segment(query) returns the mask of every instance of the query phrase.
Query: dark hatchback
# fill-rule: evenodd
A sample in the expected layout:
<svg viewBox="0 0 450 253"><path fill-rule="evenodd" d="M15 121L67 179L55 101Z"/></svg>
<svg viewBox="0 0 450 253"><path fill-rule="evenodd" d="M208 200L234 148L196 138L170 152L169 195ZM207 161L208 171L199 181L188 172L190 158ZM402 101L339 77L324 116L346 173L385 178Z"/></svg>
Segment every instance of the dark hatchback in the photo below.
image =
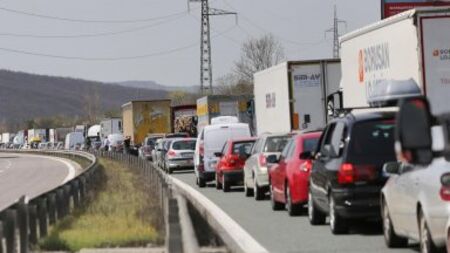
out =
<svg viewBox="0 0 450 253"><path fill-rule="evenodd" d="M382 172L383 163L396 160L394 145L395 112L367 112L361 114L350 113L329 123L321 137L311 172L308 202L308 212L310 223L316 225L325 223L326 216L330 215L330 229L335 234L348 233L349 219L380 219L380 192L388 178Z"/></svg>

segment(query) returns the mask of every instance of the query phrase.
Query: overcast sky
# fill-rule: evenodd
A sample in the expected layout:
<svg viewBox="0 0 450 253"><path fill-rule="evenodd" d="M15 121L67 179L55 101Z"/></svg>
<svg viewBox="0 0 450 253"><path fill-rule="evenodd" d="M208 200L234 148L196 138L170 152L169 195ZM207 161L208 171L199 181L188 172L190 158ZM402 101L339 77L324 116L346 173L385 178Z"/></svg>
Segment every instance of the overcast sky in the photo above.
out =
<svg viewBox="0 0 450 253"><path fill-rule="evenodd" d="M79 0L75 1L61 0L2 0L0 4L0 68L50 75L65 76L111 82L130 80L152 80L165 85L199 85L199 43L200 37L199 4L191 4L191 12L187 13L187 0ZM339 18L347 21L347 28L341 25L341 32L350 31L380 19L380 0L210 0L211 7L237 11L239 14L238 25L233 17L212 17L213 41L212 47L214 79L229 72L239 56L241 43L251 37L257 37L270 32L283 44L287 58L293 60L328 58L332 56L332 35L325 36L324 31L332 26L333 12L333 4L337 5ZM72 58L112 58L134 56L148 56L145 58L111 61L89 61L78 59L49 58L9 52L4 49ZM47 19L4 10L4 8L42 15L59 17L72 20L143 21L123 23L78 22ZM16 35L53 36L71 36L71 38L39 38L21 37ZM119 34L106 36L86 36L101 33L118 33ZM151 18L162 17L172 15L162 19L151 20ZM119 33L126 30L135 30L134 32Z"/></svg>

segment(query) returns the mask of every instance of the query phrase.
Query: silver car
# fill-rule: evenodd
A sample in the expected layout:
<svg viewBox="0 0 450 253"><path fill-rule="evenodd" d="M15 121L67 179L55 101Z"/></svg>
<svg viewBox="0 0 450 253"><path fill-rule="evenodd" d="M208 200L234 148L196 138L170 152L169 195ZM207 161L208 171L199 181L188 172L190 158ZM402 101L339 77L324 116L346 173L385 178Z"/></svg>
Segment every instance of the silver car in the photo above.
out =
<svg viewBox="0 0 450 253"><path fill-rule="evenodd" d="M171 142L174 139L168 139L164 138L158 145L157 147L156 154L156 165L164 170L165 162L165 156L167 152Z"/></svg>
<svg viewBox="0 0 450 253"><path fill-rule="evenodd" d="M244 189L246 197L254 195L255 199L259 200L263 199L269 188L268 171L266 159L268 155L275 155L279 156L292 135L288 134L265 134L258 138L254 145L250 156L245 163L244 168Z"/></svg>
<svg viewBox="0 0 450 253"><path fill-rule="evenodd" d="M165 156L165 164L164 168L170 175L174 170L183 169L193 169L194 165L193 160L196 142L196 138L182 138L178 139L173 139L170 144Z"/></svg>

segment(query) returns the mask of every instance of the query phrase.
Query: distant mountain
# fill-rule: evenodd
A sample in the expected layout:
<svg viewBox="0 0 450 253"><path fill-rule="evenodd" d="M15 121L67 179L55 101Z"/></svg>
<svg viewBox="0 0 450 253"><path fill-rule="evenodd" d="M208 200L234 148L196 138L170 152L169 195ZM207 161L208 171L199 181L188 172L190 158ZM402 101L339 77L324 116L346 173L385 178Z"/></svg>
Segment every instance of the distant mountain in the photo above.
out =
<svg viewBox="0 0 450 253"><path fill-rule="evenodd" d="M199 91L199 86L168 86L156 83L157 82L151 81L126 81L122 82L114 83L114 84L126 87L140 88L145 89L160 90L169 91L182 91L192 93Z"/></svg>
<svg viewBox="0 0 450 253"><path fill-rule="evenodd" d="M97 98L97 103L102 111L120 110L121 105L131 100L142 99L159 99L167 97L167 92L156 85L151 88L136 88L78 79L40 75L4 70L0 70L0 123L14 123L38 117L48 117L57 115L80 116L85 114L85 107L87 100Z"/></svg>

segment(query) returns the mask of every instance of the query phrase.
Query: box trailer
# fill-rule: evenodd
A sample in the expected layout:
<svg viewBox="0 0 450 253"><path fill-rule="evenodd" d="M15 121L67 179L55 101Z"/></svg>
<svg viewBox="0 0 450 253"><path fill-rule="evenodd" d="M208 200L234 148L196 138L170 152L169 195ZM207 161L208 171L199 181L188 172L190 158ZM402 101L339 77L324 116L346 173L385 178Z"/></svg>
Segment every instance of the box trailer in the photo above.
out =
<svg viewBox="0 0 450 253"><path fill-rule="evenodd" d="M170 133L172 128L171 121L171 100L154 100L150 101L132 101L122 105L123 123L123 136L130 136L133 144L139 144L143 142L145 137L149 134L158 133Z"/></svg>
<svg viewBox="0 0 450 253"><path fill-rule="evenodd" d="M121 134L123 129L122 128L122 118L109 118L102 120L100 123L100 136L101 140L103 140L109 136L111 134Z"/></svg>
<svg viewBox="0 0 450 253"><path fill-rule="evenodd" d="M414 81L418 90L429 98L432 111L435 115L449 111L447 100L450 95L450 7L431 7L414 9L391 17L340 37L342 68L343 75L341 85L343 93L344 108L366 107L370 105L370 101L375 97L381 97L385 94L395 91L399 97L413 88L406 85ZM399 83L390 87L386 84ZM393 96L393 100L397 97Z"/></svg>
<svg viewBox="0 0 450 253"><path fill-rule="evenodd" d="M245 95L236 96L214 95L208 95L197 100L197 115L198 119L197 128L199 134L204 127L211 124L211 119L216 117L223 116L233 116L238 118L240 123L248 123L252 128L252 117L247 112L249 102L253 99L253 96Z"/></svg>
<svg viewBox="0 0 450 253"><path fill-rule="evenodd" d="M313 130L323 128L329 119L327 115L327 106L340 107L338 96L335 102L332 94L339 92L339 85L341 77L340 59L326 59L324 60L296 61L288 61L259 72L254 75L254 84L256 127L258 135L267 132L275 133L288 132L295 130ZM328 100L329 95L333 100Z"/></svg>

